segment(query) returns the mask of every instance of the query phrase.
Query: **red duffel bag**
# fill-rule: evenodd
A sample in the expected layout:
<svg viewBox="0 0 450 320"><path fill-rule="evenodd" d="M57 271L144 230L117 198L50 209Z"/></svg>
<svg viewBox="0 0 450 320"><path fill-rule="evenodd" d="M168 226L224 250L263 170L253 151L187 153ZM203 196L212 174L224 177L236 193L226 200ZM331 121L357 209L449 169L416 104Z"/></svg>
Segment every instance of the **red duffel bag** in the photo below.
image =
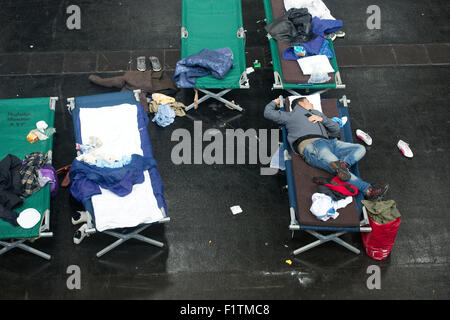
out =
<svg viewBox="0 0 450 320"><path fill-rule="evenodd" d="M367 254L372 258L376 260L382 260L386 259L389 255L394 244L398 229L401 222L401 218L400 217L396 219L391 222L384 224L382 224L372 221L369 216L369 221L372 231L368 233L362 233L362 240Z"/></svg>

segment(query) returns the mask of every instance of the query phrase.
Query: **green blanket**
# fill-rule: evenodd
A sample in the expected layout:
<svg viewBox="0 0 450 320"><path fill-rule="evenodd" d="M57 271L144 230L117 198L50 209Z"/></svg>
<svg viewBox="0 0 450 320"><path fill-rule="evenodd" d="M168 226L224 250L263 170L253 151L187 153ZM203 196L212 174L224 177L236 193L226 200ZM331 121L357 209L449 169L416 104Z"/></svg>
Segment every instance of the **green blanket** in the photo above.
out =
<svg viewBox="0 0 450 320"><path fill-rule="evenodd" d="M182 5L182 26L187 29L188 34L187 38L181 38L181 57L183 58L197 53L206 48L212 50L227 47L233 51L233 59L234 67L230 70L225 79L216 79L210 75L196 79L196 88L208 88L212 89L239 88L239 80L242 74L246 69L245 46L245 39L236 37L239 28L243 27L241 0L228 0L224 1L208 0L183 0Z"/></svg>
<svg viewBox="0 0 450 320"><path fill-rule="evenodd" d="M44 141L39 140L33 143L28 142L26 137L31 130L36 128L36 122L43 120L52 128L54 125L54 115L55 111L50 109L50 98L30 98L28 99L0 99L0 160L4 158L7 154L12 154L22 159L28 154L34 152L41 152L45 154L52 149L53 141L52 137ZM25 199L22 206L14 209L15 212L19 213L25 209L30 208L34 208L41 213L41 222L46 211L50 209L50 186L48 185L36 193ZM0 239L12 239L35 238L39 237L40 231L40 223L30 229L24 229L20 227L15 227L0 218Z"/></svg>

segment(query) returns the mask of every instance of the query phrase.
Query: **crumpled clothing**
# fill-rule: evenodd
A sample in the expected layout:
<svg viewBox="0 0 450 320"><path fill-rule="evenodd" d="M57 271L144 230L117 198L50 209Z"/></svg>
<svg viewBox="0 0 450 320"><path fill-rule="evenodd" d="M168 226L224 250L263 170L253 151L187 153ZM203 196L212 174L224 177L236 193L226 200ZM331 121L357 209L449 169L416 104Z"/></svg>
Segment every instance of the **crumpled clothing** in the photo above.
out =
<svg viewBox="0 0 450 320"><path fill-rule="evenodd" d="M76 150L81 152L83 153L87 153L92 151L93 150L101 147L103 143L102 142L100 138L92 136L91 135L88 139L88 142L84 144L81 144L77 143L76 146Z"/></svg>
<svg viewBox="0 0 450 320"><path fill-rule="evenodd" d="M393 221L402 216L397 208L395 200L379 201L361 200L362 204L366 207L369 217L375 222L381 224L385 224Z"/></svg>
<svg viewBox="0 0 450 320"><path fill-rule="evenodd" d="M183 103L175 101L175 102L169 104L170 106L174 111L176 115L181 117L186 115L185 110L184 110L186 107Z"/></svg>
<svg viewBox="0 0 450 320"><path fill-rule="evenodd" d="M158 110L155 116L152 121L157 123L160 127L165 127L169 125L174 122L175 116L175 112L170 106L166 104L167 105L159 105Z"/></svg>
<svg viewBox="0 0 450 320"><path fill-rule="evenodd" d="M305 49L307 53L305 57L309 56L322 54L327 56L328 58L332 58L335 56L329 46L329 42L324 38L325 34L332 33L342 28L343 24L342 20L324 20L316 17L312 19L312 31L317 37L311 41L302 43L301 44ZM282 57L287 60L297 60L302 57L295 55L293 46L289 47L282 53Z"/></svg>
<svg viewBox="0 0 450 320"><path fill-rule="evenodd" d="M333 201L331 197L327 195L319 193L314 193L312 196L312 204L310 210L317 218L323 221L329 220L330 218L335 219L340 215L336 210L343 208L353 201L353 197L349 196L342 200L337 201Z"/></svg>
<svg viewBox="0 0 450 320"><path fill-rule="evenodd" d="M147 94L158 92L169 94L175 94L178 90L172 80L165 71L153 72L151 69L143 72L139 71L129 71L124 73L123 75L109 78L102 78L96 75L90 75L88 80L98 85L106 87L113 87L121 89L121 91L130 91L140 89L139 100L146 111L148 107L147 100Z"/></svg>
<svg viewBox="0 0 450 320"><path fill-rule="evenodd" d="M20 225L18 223L17 221L18 215L19 214L7 208L0 204L0 219L1 219L7 222L16 227Z"/></svg>
<svg viewBox="0 0 450 320"><path fill-rule="evenodd" d="M315 39L316 35L312 31L312 17L306 8L294 9L296 8L286 11L285 15L274 20L272 22L265 26L265 30L275 39L288 44L291 46L298 45L304 42L308 42Z"/></svg>
<svg viewBox="0 0 450 320"><path fill-rule="evenodd" d="M122 167L130 163L131 159L131 155L125 156L125 155L120 158L115 157L101 152L101 149L97 150L93 150L89 152L82 154L76 158L78 161L82 161L87 163L101 168L105 167L110 168L117 168Z"/></svg>
<svg viewBox="0 0 450 320"><path fill-rule="evenodd" d="M347 196L344 195L336 191L332 190L325 186L321 185L320 184L317 188L317 193L325 194L332 198L333 201L337 201L345 199Z"/></svg>
<svg viewBox="0 0 450 320"><path fill-rule="evenodd" d="M186 106L183 103L175 101L176 102L169 103L169 105L174 111L176 116L177 116L181 117L186 115L185 110L184 110ZM155 101L150 101L149 104L149 111L152 113L156 113L158 112L159 104Z"/></svg>
<svg viewBox="0 0 450 320"><path fill-rule="evenodd" d="M21 182L21 177L20 172L22 161L17 157L13 155L9 154L4 158L0 162L0 205L4 206L7 209L12 209L18 205L22 204L23 200L21 196L23 192L23 186Z"/></svg>
<svg viewBox="0 0 450 320"><path fill-rule="evenodd" d="M335 55L334 54L330 47L330 45L328 41L323 41L322 47L321 48L318 54L319 55L324 55L328 57L330 59L334 58Z"/></svg>
<svg viewBox="0 0 450 320"><path fill-rule="evenodd" d="M101 168L75 159L72 163L69 175L71 183L70 191L76 200L85 201L93 196L101 193L100 187L109 190L115 194L122 197L131 193L134 185L145 181L144 172L145 171L156 167L156 161L151 158L133 154L130 163L120 168Z"/></svg>
<svg viewBox="0 0 450 320"><path fill-rule="evenodd" d="M319 185L322 185L329 188L334 191L338 192L346 196L354 196L358 194L358 189L354 186L347 182L342 181L338 176L336 176L331 179L326 177L313 177L313 182Z"/></svg>
<svg viewBox="0 0 450 320"><path fill-rule="evenodd" d="M323 42L327 40L323 37L327 34L333 33L337 31L343 27L343 20L332 20L322 19L315 17L312 20L312 32L319 37L309 42L301 44L306 48L304 49L311 54L319 54L322 47Z"/></svg>
<svg viewBox="0 0 450 320"><path fill-rule="evenodd" d="M41 188L48 184L50 184L50 189L51 195L52 197L56 196L58 189L59 189L58 184L58 180L56 171L53 166L49 165L44 166L38 170L38 176L39 174L38 180L41 187Z"/></svg>
<svg viewBox="0 0 450 320"><path fill-rule="evenodd" d="M202 49L199 53L184 58L177 62L175 72L173 78L177 86L181 88L194 88L196 83L196 78L210 75L215 78L220 79L225 78L231 68L233 68L233 51L229 48L221 48L216 50Z"/></svg>
<svg viewBox="0 0 450 320"><path fill-rule="evenodd" d="M175 102L175 99L172 97L170 97L160 93L155 93L151 95L152 99L152 100L156 102L158 104L169 104Z"/></svg>
<svg viewBox="0 0 450 320"><path fill-rule="evenodd" d="M41 189L39 182L39 169L49 164L48 154L44 156L41 152L34 152L26 156L22 163L22 166L20 170L21 180L22 185L23 183L23 196L27 197L35 193Z"/></svg>
<svg viewBox="0 0 450 320"><path fill-rule="evenodd" d="M101 148L102 148L103 143L100 138L94 136L90 136L86 144L76 144L76 148L81 154L75 158L79 161L83 161L89 164L97 166L103 168L103 167L112 168L118 168L130 163L131 159L131 155L124 155L119 158L119 157L104 153Z"/></svg>

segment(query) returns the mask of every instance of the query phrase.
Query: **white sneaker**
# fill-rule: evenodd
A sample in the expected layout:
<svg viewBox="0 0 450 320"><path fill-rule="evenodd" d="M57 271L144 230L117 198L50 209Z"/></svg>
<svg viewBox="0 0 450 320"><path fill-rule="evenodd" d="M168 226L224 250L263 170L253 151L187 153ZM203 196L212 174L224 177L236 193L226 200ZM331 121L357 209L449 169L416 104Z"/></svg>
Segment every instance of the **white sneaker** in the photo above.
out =
<svg viewBox="0 0 450 320"><path fill-rule="evenodd" d="M357 137L363 141L368 145L372 145L372 139L368 134L363 131L359 129L357 129L356 132Z"/></svg>
<svg viewBox="0 0 450 320"><path fill-rule="evenodd" d="M398 147L405 157L412 158L413 156L413 154L409 146L409 144L402 140L399 140L397 144Z"/></svg>
<svg viewBox="0 0 450 320"><path fill-rule="evenodd" d="M77 211L77 212L79 215L78 219L75 219L73 216L71 219L73 225L74 225L86 222L88 221L88 214L90 214L86 211Z"/></svg>
<svg viewBox="0 0 450 320"><path fill-rule="evenodd" d="M144 56L139 56L141 57L137 57L137 70L142 72L146 71L146 60L145 62L146 57Z"/></svg>
<svg viewBox="0 0 450 320"><path fill-rule="evenodd" d="M339 30L335 32L336 36L339 37L345 37L345 32L343 30Z"/></svg>
<svg viewBox="0 0 450 320"><path fill-rule="evenodd" d="M85 231L86 231L87 227L87 224L83 224L74 234L73 239L74 244L80 244L87 235Z"/></svg>

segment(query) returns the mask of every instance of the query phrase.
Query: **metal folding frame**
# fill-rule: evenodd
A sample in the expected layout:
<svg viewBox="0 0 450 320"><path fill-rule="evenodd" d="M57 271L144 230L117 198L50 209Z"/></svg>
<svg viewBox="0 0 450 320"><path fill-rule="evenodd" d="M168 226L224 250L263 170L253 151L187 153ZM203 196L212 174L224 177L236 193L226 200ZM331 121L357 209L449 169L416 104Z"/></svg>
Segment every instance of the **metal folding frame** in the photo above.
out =
<svg viewBox="0 0 450 320"><path fill-rule="evenodd" d="M272 88L272 89L276 89L285 90L291 93L293 92L295 93L294 88L285 88L281 79L281 78L280 74L276 71L274 71L274 82ZM336 71L335 74L335 83L336 87L334 88L327 88L321 91L323 91L323 92L327 91L331 89L345 89L346 85L342 83L342 80L340 75L340 71ZM296 85L299 86L295 88L295 90L304 90L308 91L313 90L315 89L313 85Z"/></svg>
<svg viewBox="0 0 450 320"><path fill-rule="evenodd" d="M156 224L166 223L170 221L170 217L166 217L154 223L139 226L134 228L129 232L127 233L110 230L102 231L102 233L107 234L118 239L118 240L99 251L96 255L99 258L105 254L111 251L128 240L133 239L141 241L146 243L160 248L164 247L164 243L147 237L140 234L149 227ZM85 231L86 235L89 236L97 232L92 222L92 218L89 218L87 224L87 228ZM164 208L161 208L161 210L164 215ZM90 212L86 211L89 217L90 217Z"/></svg>
<svg viewBox="0 0 450 320"><path fill-rule="evenodd" d="M340 245L356 254L360 254L360 250L349 244L339 237L349 232L370 232L373 230L369 225L368 215L365 207L362 207L363 218L360 222L359 227L339 228L327 228L327 232L335 232L327 235L320 233L320 228L317 228L309 226L302 226L296 218L296 212L294 206L290 205L290 220L289 229L292 233L292 239L295 231L303 230L307 232L318 239L318 240L301 247L291 252L295 255L297 255L311 249L327 242L332 241ZM285 148L283 154L286 167L286 171L292 171L292 160L287 148ZM345 95L339 100L346 108L350 102ZM280 108L285 108L284 103L284 98L280 95ZM288 177L288 172L286 172L286 176ZM283 140L285 140L284 136Z"/></svg>
<svg viewBox="0 0 450 320"><path fill-rule="evenodd" d="M326 235L322 234L315 230L303 229L302 227L296 219L295 214L295 210L292 206L290 209L291 221L288 229L292 231L292 239L295 231L302 230L307 232L318 239L315 241L308 244L297 249L292 252L295 255L297 255L320 245L330 241L333 241L338 244L355 253L355 254L359 254L360 250L349 244L339 237L351 231L340 231L336 232ZM373 228L366 226L370 224L369 223L366 208L364 207L362 208L363 214L363 218L360 222L360 226L358 229L359 232L371 232Z"/></svg>
<svg viewBox="0 0 450 320"><path fill-rule="evenodd" d="M214 93L208 90L201 88L196 88L194 89L204 93L205 95L196 101L195 101L185 108L185 111L188 111L193 108L200 103L205 101L210 98L215 99L236 110L242 112L244 109L238 105L230 101L223 98L224 95L229 92L236 88L231 88L223 90L217 93ZM241 76L239 81L240 89L249 89L250 87L248 78L247 71L244 71Z"/></svg>
<svg viewBox="0 0 450 320"><path fill-rule="evenodd" d="M157 247L164 247L164 243L158 241L144 236L139 234L149 227L156 224L166 223L170 221L170 217L166 217L153 223L142 225L132 228L124 228L121 230L131 229L129 233L123 232L119 232L116 230L107 230L100 232L106 234L107 234L113 237L118 238L118 240L99 251L96 255L98 259L105 254L111 251L128 240L133 239L138 240ZM84 211L87 215L88 218L86 223L87 227L85 231L86 236L90 237L89 236L98 232L95 227L91 215L88 211ZM73 97L67 99L67 105L69 113L72 113L72 111L75 107L75 98ZM136 101L140 102L139 95L142 90L138 89L133 91L134 96ZM160 208L160 209L165 217L165 211L163 207Z"/></svg>
<svg viewBox="0 0 450 320"><path fill-rule="evenodd" d="M46 210L43 217L42 224L40 228L40 233L38 238L26 239L18 239L9 241L0 240L0 245L4 246L0 251L0 256L7 252L15 248L19 248L25 251L40 257L47 260L51 260L51 255L44 252L31 247L25 243L26 241L33 242L40 238L46 238L53 237L53 232L50 231L50 210ZM57 97L50 97L50 104L49 106L51 110L55 110L56 106L56 102L60 99ZM49 159L51 164L52 155L52 151L50 149L49 154L50 154Z"/></svg>

